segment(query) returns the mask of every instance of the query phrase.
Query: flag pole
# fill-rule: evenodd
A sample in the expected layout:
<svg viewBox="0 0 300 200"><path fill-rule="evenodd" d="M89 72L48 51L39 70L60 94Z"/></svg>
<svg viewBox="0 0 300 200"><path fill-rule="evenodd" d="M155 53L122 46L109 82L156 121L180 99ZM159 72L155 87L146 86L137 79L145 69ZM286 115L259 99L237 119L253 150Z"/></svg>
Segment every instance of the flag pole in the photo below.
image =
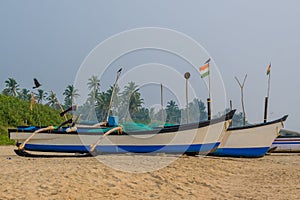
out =
<svg viewBox="0 0 300 200"><path fill-rule="evenodd" d="M209 96L207 100L208 115L208 120L211 120L211 92L210 77L210 68L209 64L210 60L209 58L208 64L208 68L209 72L208 77L208 90Z"/></svg>
<svg viewBox="0 0 300 200"><path fill-rule="evenodd" d="M271 74L270 70L271 66L271 63L270 63L267 70L268 79L268 83L267 96L265 98L265 102L264 117L264 123L268 122L267 121L268 107L268 101L270 93L270 78Z"/></svg>
<svg viewBox="0 0 300 200"><path fill-rule="evenodd" d="M270 91L270 81L271 73L270 71L268 78L268 91L267 96L269 99Z"/></svg>
<svg viewBox="0 0 300 200"><path fill-rule="evenodd" d="M208 120L211 120L211 93L210 89L211 91L210 78L210 71L209 67L210 69L209 63L211 59L209 58L200 69L201 78L206 78L204 77L208 76L208 90L207 107L207 114Z"/></svg>

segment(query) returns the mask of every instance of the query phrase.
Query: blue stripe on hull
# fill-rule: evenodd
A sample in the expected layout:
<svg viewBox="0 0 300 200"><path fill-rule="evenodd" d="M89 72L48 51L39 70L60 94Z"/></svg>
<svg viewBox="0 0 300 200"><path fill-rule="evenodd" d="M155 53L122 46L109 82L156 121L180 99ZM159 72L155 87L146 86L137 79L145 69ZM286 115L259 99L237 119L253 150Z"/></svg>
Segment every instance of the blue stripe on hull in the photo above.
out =
<svg viewBox="0 0 300 200"><path fill-rule="evenodd" d="M273 145L280 144L298 144L299 146L300 142L287 142L283 141L281 142L273 142Z"/></svg>
<svg viewBox="0 0 300 200"><path fill-rule="evenodd" d="M115 146L117 145L96 146L96 150L102 153L128 153L126 152L139 153L182 153L186 152L193 153L206 153L210 152L213 148L217 148L220 143L211 143L209 144L203 144L181 145L149 145L145 146L129 145L123 145ZM75 152L82 153L89 153L89 146L79 145L56 145L34 144L26 144L24 148L26 150L35 151L50 152L54 152L75 153Z"/></svg>
<svg viewBox="0 0 300 200"><path fill-rule="evenodd" d="M270 147L254 147L252 148L219 148L214 152L210 155L217 156L235 157L260 157L264 156L267 152L269 148Z"/></svg>

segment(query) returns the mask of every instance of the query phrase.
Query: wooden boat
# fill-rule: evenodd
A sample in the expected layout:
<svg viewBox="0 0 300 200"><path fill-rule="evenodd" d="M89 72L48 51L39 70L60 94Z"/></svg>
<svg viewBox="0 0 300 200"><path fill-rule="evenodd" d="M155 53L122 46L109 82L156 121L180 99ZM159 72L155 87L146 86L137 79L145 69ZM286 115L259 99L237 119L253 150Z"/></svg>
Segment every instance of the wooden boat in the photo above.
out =
<svg viewBox="0 0 300 200"><path fill-rule="evenodd" d="M270 149L272 149L272 153L299 153L300 151L300 133L298 132L288 130L284 129L281 129L278 136L273 143Z"/></svg>
<svg viewBox="0 0 300 200"><path fill-rule="evenodd" d="M14 129L8 129L9 133L9 138L15 140L19 150L15 153L22 154L24 150L46 152L84 153L89 153L90 151L104 153L125 153L129 152L138 153L177 153L206 154L220 145L220 139L225 132L224 123L228 123L232 118L235 111L232 111L227 114L219 118L214 119L197 123L190 124L166 126L162 128L153 128L152 130L136 131L127 132L123 130L122 134L120 130L113 130L117 127L78 127L72 131L66 128L51 128L51 130L45 130L41 127L18 127ZM40 132L33 136L36 131ZM108 135L109 130L111 133Z"/></svg>
<svg viewBox="0 0 300 200"><path fill-rule="evenodd" d="M245 126L241 127L232 127L228 128L223 139L215 152L214 152L209 155L217 156L240 157L261 157L265 155L271 146L276 137L279 135L279 131L283 126L283 122L287 119L287 115L279 119L265 123L258 124Z"/></svg>

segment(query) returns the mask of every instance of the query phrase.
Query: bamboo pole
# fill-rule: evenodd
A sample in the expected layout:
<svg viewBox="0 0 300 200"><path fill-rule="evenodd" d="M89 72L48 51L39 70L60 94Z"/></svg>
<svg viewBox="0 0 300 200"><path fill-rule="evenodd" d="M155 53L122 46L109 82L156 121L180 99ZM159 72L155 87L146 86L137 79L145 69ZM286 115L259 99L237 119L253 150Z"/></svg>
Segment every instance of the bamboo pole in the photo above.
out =
<svg viewBox="0 0 300 200"><path fill-rule="evenodd" d="M186 111L187 125L189 122L189 113L188 98L188 79L190 78L190 74L191 73L187 72L184 74L184 78L186 79Z"/></svg>
<svg viewBox="0 0 300 200"><path fill-rule="evenodd" d="M123 68L120 68L117 73L117 75L113 88L111 96L110 103L108 109L106 122L108 122L108 118L110 115L110 110L112 106L113 97L114 95L115 89L117 85L117 82L120 76L122 69Z"/></svg>
<svg viewBox="0 0 300 200"><path fill-rule="evenodd" d="M164 124L165 118L164 120L165 116L164 118L164 113L163 98L163 86L161 82L160 89L161 103L161 109L162 115L161 113L162 117L162 125L164 125Z"/></svg>
<svg viewBox="0 0 300 200"><path fill-rule="evenodd" d="M55 97L55 99L60 108L63 113L64 111L64 110L58 99L52 90L50 91ZM65 115L64 114L65 120L67 120L67 116Z"/></svg>
<svg viewBox="0 0 300 200"><path fill-rule="evenodd" d="M235 78L239 85L241 90L241 100L242 104L243 116L243 123L245 127L246 123L246 116L244 102L244 85L247 77L247 73L244 78L242 85L236 76Z"/></svg>

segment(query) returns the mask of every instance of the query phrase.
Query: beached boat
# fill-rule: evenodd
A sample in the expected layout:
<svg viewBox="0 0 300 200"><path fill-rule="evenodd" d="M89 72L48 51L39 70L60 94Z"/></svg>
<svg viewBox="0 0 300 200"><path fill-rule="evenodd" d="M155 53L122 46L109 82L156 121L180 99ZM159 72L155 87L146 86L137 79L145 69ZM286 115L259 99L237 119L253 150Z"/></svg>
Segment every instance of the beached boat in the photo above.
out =
<svg viewBox="0 0 300 200"><path fill-rule="evenodd" d="M9 129L9 138L15 140L19 149L16 153L20 154L25 150L47 152L83 153L97 152L104 153L125 153L129 152L140 153L177 153L206 154L218 147L220 143L220 139L225 132L223 123L227 123L233 117L234 111L232 111L227 114L219 118L214 119L197 123L178 125L166 126L162 128L152 128L151 130L135 131L126 131L126 129L118 127L77 127L74 129L60 128L53 127L49 128L44 128L32 126L30 127L18 127L14 129Z"/></svg>
<svg viewBox="0 0 300 200"><path fill-rule="evenodd" d="M215 152L211 153L211 155L216 156L241 157L261 157L265 155L271 146L273 142L279 135L279 131L283 126L283 122L287 119L287 115L279 119L265 123L258 124L245 126L241 127L232 127L228 128L220 144Z"/></svg>
<svg viewBox="0 0 300 200"><path fill-rule="evenodd" d="M279 133L279 134L278 138L276 138L271 147L272 153L299 153L300 151L300 133L298 132L288 130L284 129L281 129Z"/></svg>

